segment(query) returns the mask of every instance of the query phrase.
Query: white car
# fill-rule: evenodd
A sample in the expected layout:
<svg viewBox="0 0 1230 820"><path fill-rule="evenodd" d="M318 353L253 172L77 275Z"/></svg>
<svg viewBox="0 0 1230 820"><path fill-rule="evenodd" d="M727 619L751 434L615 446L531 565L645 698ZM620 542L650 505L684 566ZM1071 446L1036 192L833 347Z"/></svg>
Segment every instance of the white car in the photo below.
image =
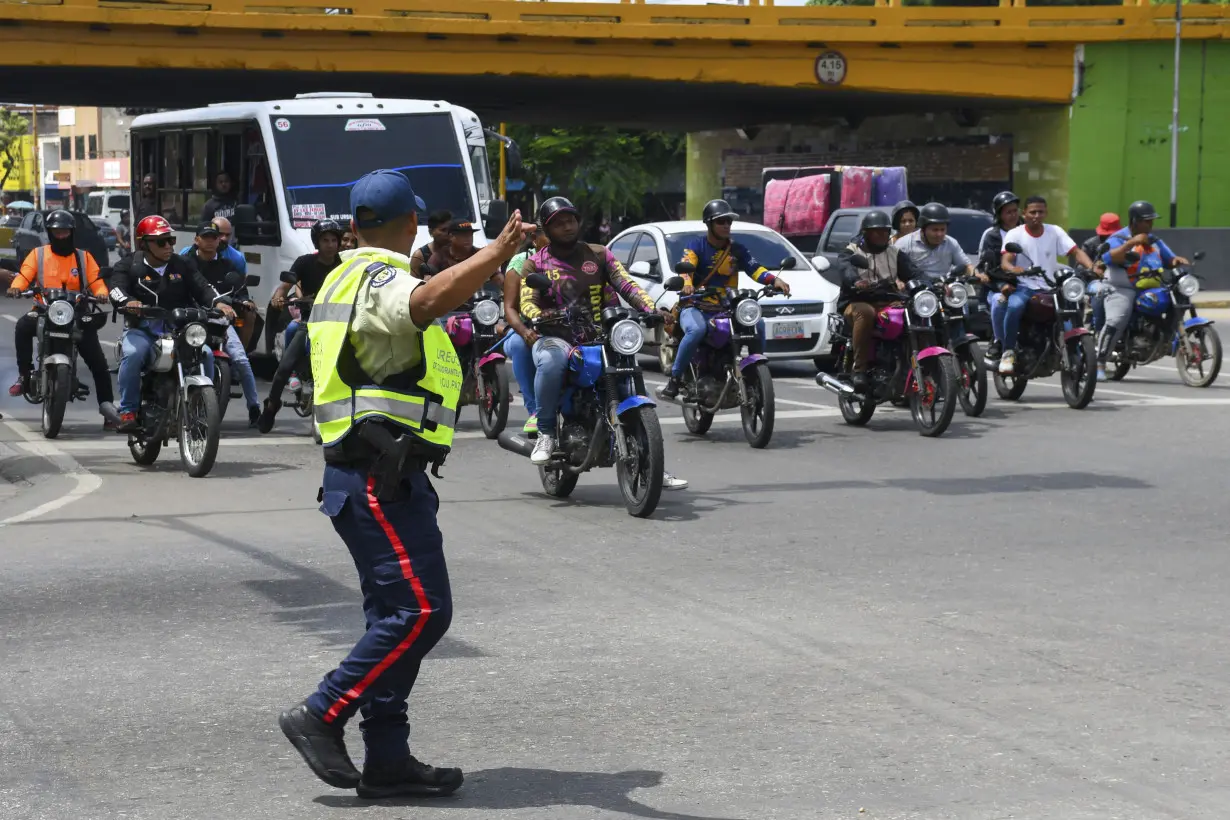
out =
<svg viewBox="0 0 1230 820"><path fill-rule="evenodd" d="M795 259L795 268L779 274L790 284L791 296L777 295L761 299L766 331L766 357L779 360L813 360L818 367L826 367L831 347L828 316L835 311L840 289L820 275L831 263L819 255L811 262L785 238L770 228L756 223L735 221L731 238L746 246L755 260L774 273L787 256ZM676 293L664 291L663 282L674 276L674 267L682 259L683 249L690 241L707 233L705 223L698 221L652 223L636 226L621 233L608 244L608 248L642 287L664 308L673 308L678 298ZM663 364L661 329L646 329L646 348L654 348ZM743 271L739 273L739 289L752 289L760 287Z"/></svg>

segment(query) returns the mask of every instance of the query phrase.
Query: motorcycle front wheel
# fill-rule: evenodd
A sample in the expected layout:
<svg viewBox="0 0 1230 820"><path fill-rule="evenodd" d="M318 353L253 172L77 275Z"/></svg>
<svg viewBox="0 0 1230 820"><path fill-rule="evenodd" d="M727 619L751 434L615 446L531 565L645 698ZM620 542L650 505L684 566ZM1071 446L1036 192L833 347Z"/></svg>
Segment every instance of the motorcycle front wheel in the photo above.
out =
<svg viewBox="0 0 1230 820"><path fill-rule="evenodd" d="M957 391L963 411L967 417L978 417L984 412L988 398L988 378L983 354L977 344L971 343L966 345L957 352L957 364L959 368Z"/></svg>
<svg viewBox="0 0 1230 820"><path fill-rule="evenodd" d="M947 430L954 415L957 403L955 394L957 383L956 365L951 355L931 356L919 362L916 372L915 390L909 397L911 413L922 437L938 437Z"/></svg>
<svg viewBox="0 0 1230 820"><path fill-rule="evenodd" d="M220 432L220 419L217 395L210 389L196 387L189 390L185 404L181 410L182 414L179 435L180 455L183 466L189 476L196 478L208 475L216 459Z"/></svg>
<svg viewBox="0 0 1230 820"><path fill-rule="evenodd" d="M741 406L740 410L745 437L752 448L761 449L767 446L773 434L775 418L775 402L773 382L767 363L759 362L746 369L743 374L749 402Z"/></svg>
<svg viewBox="0 0 1230 820"><path fill-rule="evenodd" d="M1096 386L1097 363L1096 358L1096 346L1093 336L1086 335L1068 342L1068 357L1072 364L1061 372L1061 384L1066 402L1073 409L1083 409L1089 404L1093 397Z"/></svg>
<svg viewBox="0 0 1230 820"><path fill-rule="evenodd" d="M624 413L622 423L630 459L620 459L616 466L619 485L629 514L636 517L648 517L655 510L662 492L664 467L664 448L660 424L653 407L641 406Z"/></svg>
<svg viewBox="0 0 1230 820"><path fill-rule="evenodd" d="M1212 326L1205 325L1186 329L1187 340L1196 355L1194 361L1189 361L1181 343L1176 352L1176 366L1181 379L1187 386L1203 388L1212 385L1219 373L1222 361L1222 348L1217 331ZM1198 372L1194 373L1192 368L1196 368Z"/></svg>
<svg viewBox="0 0 1230 820"><path fill-rule="evenodd" d="M479 396L479 405L478 412L480 425L487 439L495 440L506 427L510 403L510 389L507 369L498 362L484 367L482 386L484 395Z"/></svg>
<svg viewBox="0 0 1230 820"><path fill-rule="evenodd" d="M58 364L48 366L45 371L44 396L42 412L42 432L45 438L50 439L56 438L61 429L71 387L71 378L68 365Z"/></svg>

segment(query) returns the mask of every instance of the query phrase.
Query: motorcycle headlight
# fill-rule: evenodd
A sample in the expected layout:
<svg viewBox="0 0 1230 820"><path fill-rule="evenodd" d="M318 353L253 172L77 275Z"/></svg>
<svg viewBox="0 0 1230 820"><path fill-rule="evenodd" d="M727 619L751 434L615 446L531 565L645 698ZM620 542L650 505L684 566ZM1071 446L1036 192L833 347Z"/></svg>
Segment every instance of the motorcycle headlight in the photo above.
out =
<svg viewBox="0 0 1230 820"><path fill-rule="evenodd" d="M612 348L621 355L634 355L642 348L644 341L642 330L639 324L633 321L625 319L615 323L610 332L610 343Z"/></svg>
<svg viewBox="0 0 1230 820"><path fill-rule="evenodd" d="M203 325L196 323L192 323L185 328L184 337L186 344L191 347L199 347L205 344L207 337L207 331Z"/></svg>
<svg viewBox="0 0 1230 820"><path fill-rule="evenodd" d="M924 290L916 294L913 298L912 306L915 313L922 318L928 318L934 315L937 311L939 307L939 301L934 293L929 290Z"/></svg>
<svg viewBox="0 0 1230 820"><path fill-rule="evenodd" d="M964 307L969 300L969 290L965 284L961 283L951 283L946 288L944 301L947 306L954 309L960 309Z"/></svg>
<svg viewBox="0 0 1230 820"><path fill-rule="evenodd" d="M1189 298L1197 293L1200 288L1199 280L1193 275L1186 274L1179 278L1176 286L1179 293Z"/></svg>
<svg viewBox="0 0 1230 820"><path fill-rule="evenodd" d="M47 311L47 315L49 319L54 325L61 326L71 324L74 317L74 308L66 301L59 300L51 303Z"/></svg>
<svg viewBox="0 0 1230 820"><path fill-rule="evenodd" d="M499 307L494 300L487 299L479 302L474 306L473 313L474 317L480 324L488 326L496 324L500 315L500 311Z"/></svg>
<svg viewBox="0 0 1230 820"><path fill-rule="evenodd" d="M744 326L751 327L756 326L762 317L762 310L758 302L753 299L745 299L737 305L735 312L735 318L738 323Z"/></svg>
<svg viewBox="0 0 1230 820"><path fill-rule="evenodd" d="M1074 276L1065 280L1061 288L1061 293L1064 299L1070 302L1077 303L1081 302L1085 294L1085 287L1084 282L1078 277Z"/></svg>

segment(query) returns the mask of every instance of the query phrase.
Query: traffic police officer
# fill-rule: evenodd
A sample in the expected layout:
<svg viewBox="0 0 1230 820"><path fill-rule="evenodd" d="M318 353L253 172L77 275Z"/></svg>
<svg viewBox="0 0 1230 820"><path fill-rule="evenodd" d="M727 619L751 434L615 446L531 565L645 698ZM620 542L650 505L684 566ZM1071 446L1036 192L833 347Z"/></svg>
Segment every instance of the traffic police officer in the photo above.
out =
<svg viewBox="0 0 1230 820"><path fill-rule="evenodd" d="M360 247L342 254L342 262L322 283L308 326L315 386L315 424L323 440L326 465L319 507L348 546L359 574L368 629L350 653L306 701L280 714L281 729L319 778L337 788L354 788L365 799L450 794L463 783L461 769L432 767L418 761L408 749L407 701L422 660L448 629L452 614L451 593L436 515L439 501L426 470L440 465L451 444L462 375L452 344L435 321L459 307L516 252L525 232L516 211L497 240L427 283L411 275L409 257L418 231L417 211L425 208L404 174L381 169L364 176L352 187L350 208ZM342 727L358 711L367 755L361 776L346 752Z"/></svg>

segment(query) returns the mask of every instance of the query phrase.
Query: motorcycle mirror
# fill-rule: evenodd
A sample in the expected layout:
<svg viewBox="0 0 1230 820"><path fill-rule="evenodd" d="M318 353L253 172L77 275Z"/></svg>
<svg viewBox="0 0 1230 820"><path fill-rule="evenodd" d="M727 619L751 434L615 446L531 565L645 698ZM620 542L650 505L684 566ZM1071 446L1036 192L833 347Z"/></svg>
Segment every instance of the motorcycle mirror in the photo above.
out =
<svg viewBox="0 0 1230 820"><path fill-rule="evenodd" d="M0 268L17 274L20 270L18 261L14 258L5 258L0 260Z"/></svg>
<svg viewBox="0 0 1230 820"><path fill-rule="evenodd" d="M785 270L792 270L797 266L797 261L792 255L782 260L779 266L780 269Z"/></svg>
<svg viewBox="0 0 1230 820"><path fill-rule="evenodd" d="M244 280L246 286L251 287L259 286L261 279L260 274L247 274Z"/></svg>
<svg viewBox="0 0 1230 820"><path fill-rule="evenodd" d="M113 268L109 266L107 267L103 267L99 269L99 276L102 281L109 286L110 280L113 274Z"/></svg>
<svg viewBox="0 0 1230 820"><path fill-rule="evenodd" d="M950 269L950 276L955 276L965 273L966 266L958 264L954 264Z"/></svg>
<svg viewBox="0 0 1230 820"><path fill-rule="evenodd" d="M279 279L281 282L293 285L297 283L297 276L289 271L282 271L279 275Z"/></svg>
<svg viewBox="0 0 1230 820"><path fill-rule="evenodd" d="M1015 254L1019 254L1023 253L1023 249L1018 243L1013 242L1007 243L1004 247L1004 251Z"/></svg>
<svg viewBox="0 0 1230 820"><path fill-rule="evenodd" d="M528 275L525 280L527 285L531 288L537 290L549 290L551 286L550 280L545 275L535 272Z"/></svg>
<svg viewBox="0 0 1230 820"><path fill-rule="evenodd" d="M1095 256L1101 256L1109 251L1109 242L1102 242L1097 248L1095 252Z"/></svg>
<svg viewBox="0 0 1230 820"><path fill-rule="evenodd" d="M678 275L667 280L663 285L664 290L668 291L677 292L683 289L685 283L683 278Z"/></svg>
<svg viewBox="0 0 1230 820"><path fill-rule="evenodd" d="M224 276L223 285L233 292L243 286L244 276L237 271L230 271Z"/></svg>
<svg viewBox="0 0 1230 820"><path fill-rule="evenodd" d="M1202 261L1205 257L1205 251L1201 250L1194 253L1192 257L1193 261Z"/></svg>
<svg viewBox="0 0 1230 820"><path fill-rule="evenodd" d="M686 262L680 262L676 264L674 269L675 273L683 275L690 275L695 273L696 268L692 263L684 261Z"/></svg>
<svg viewBox="0 0 1230 820"><path fill-rule="evenodd" d="M849 263L854 267L861 270L868 270L870 267L868 261L865 257L858 254L852 254L849 258Z"/></svg>

